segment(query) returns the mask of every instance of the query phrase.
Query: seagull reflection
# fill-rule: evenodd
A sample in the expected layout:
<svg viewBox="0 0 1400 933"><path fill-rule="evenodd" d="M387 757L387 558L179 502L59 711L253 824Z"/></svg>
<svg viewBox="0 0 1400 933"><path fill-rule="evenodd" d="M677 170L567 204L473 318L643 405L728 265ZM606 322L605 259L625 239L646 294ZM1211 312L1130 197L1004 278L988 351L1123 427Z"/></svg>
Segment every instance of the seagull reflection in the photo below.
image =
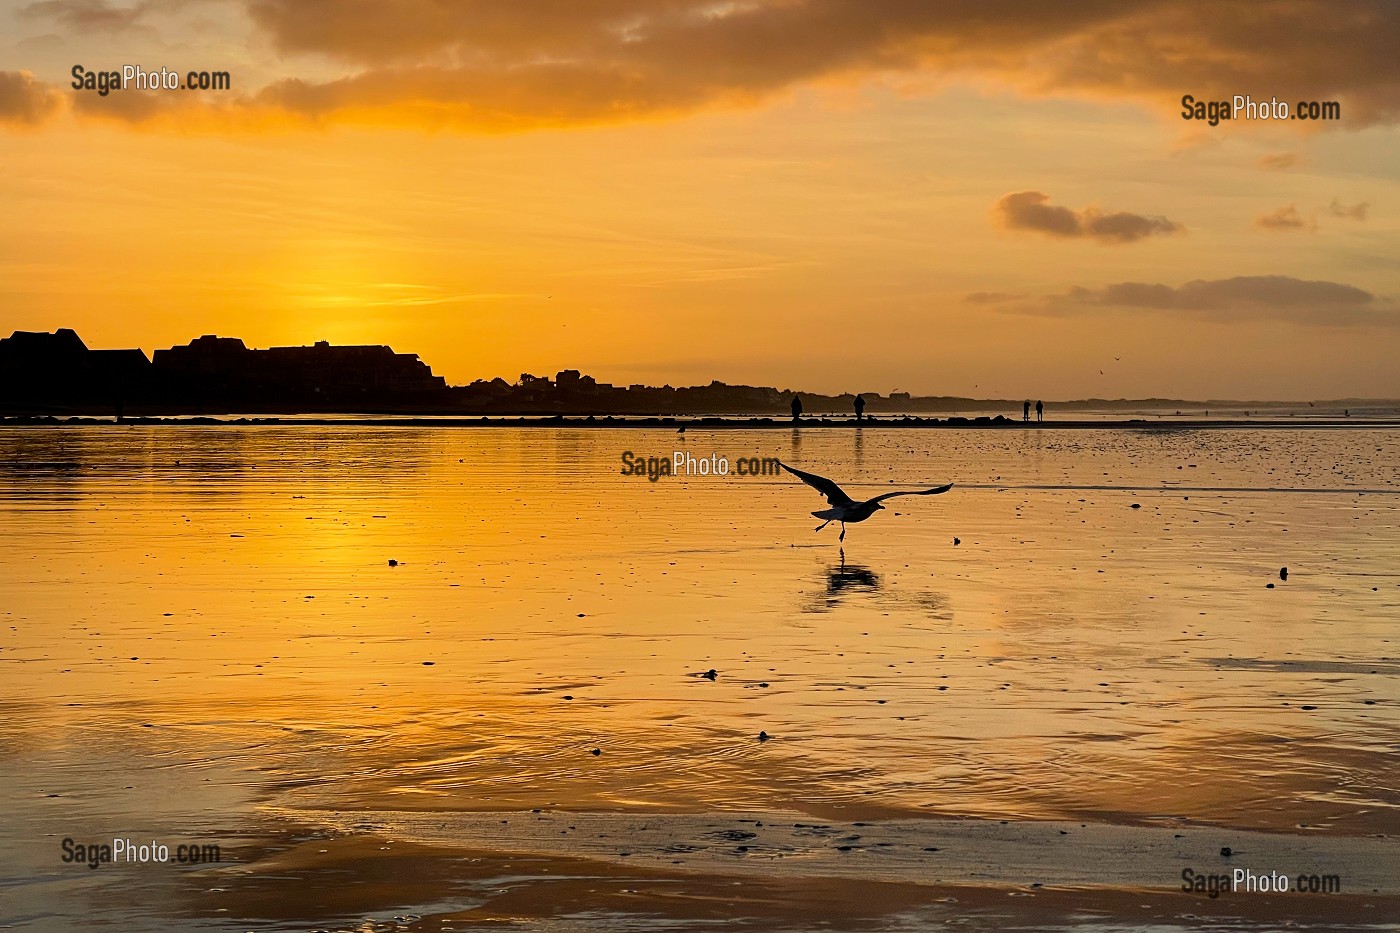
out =
<svg viewBox="0 0 1400 933"><path fill-rule="evenodd" d="M859 589L874 592L880 588L880 577L867 567L856 564L845 564L844 557L838 566L827 568L827 596L832 599L839 598L842 592L848 589Z"/></svg>
<svg viewBox="0 0 1400 933"><path fill-rule="evenodd" d="M846 596L879 593L882 584L880 576L866 566L846 563L842 552L841 563L827 567L825 573L825 592L815 595L806 610L813 612L825 612L837 607Z"/></svg>
<svg viewBox="0 0 1400 933"><path fill-rule="evenodd" d="M822 580L825 589L814 589L806 591L803 611L813 613L831 612L851 601L853 605L864 602L885 612L910 613L929 619L948 620L952 617L947 596L943 593L915 586L890 586L882 576L866 566L847 562L843 552L840 563L826 566Z"/></svg>

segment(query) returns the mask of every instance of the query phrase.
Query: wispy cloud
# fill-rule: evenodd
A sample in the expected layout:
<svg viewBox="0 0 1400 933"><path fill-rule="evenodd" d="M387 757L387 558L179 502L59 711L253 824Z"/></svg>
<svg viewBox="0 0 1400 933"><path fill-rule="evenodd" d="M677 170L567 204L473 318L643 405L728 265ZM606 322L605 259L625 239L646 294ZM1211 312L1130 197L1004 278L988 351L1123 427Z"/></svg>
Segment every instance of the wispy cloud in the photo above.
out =
<svg viewBox="0 0 1400 933"><path fill-rule="evenodd" d="M1345 205L1338 199L1334 198L1329 206L1329 213L1335 217L1366 221L1370 205L1368 202L1361 202L1351 205Z"/></svg>
<svg viewBox="0 0 1400 933"><path fill-rule="evenodd" d="M1001 305L1019 301L1027 298L1026 294L988 291L979 291L965 295L963 299L966 303L977 305Z"/></svg>
<svg viewBox="0 0 1400 933"><path fill-rule="evenodd" d="M1317 210L1305 215L1300 212L1294 204L1289 204L1256 217L1253 224L1258 228L1275 232L1291 232L1302 231L1315 232L1318 228L1318 216L1325 211ZM1340 199L1334 198L1325 210L1326 214L1332 217L1360 221L1366 221L1370 206L1369 202L1360 202L1348 205L1343 203Z"/></svg>
<svg viewBox="0 0 1400 933"><path fill-rule="evenodd" d="M19 16L25 19L48 19L74 31L113 33L132 27L154 5L148 1L129 6L120 6L104 0L37 0L20 9Z"/></svg>
<svg viewBox="0 0 1400 933"><path fill-rule="evenodd" d="M1265 154L1258 159L1256 164L1260 168L1267 171L1284 171L1302 166L1306 160L1296 152L1280 152L1276 153Z"/></svg>
<svg viewBox="0 0 1400 933"><path fill-rule="evenodd" d="M1182 315L1221 323L1269 321L1313 326L1368 327L1400 327L1400 308L1396 302L1351 285L1323 280L1304 280L1282 275L1266 275L1190 281L1178 286L1156 283L1124 282L1097 288L1076 287L1058 295L1049 296L1033 306L1023 306L1019 309L1058 315L1143 311Z"/></svg>
<svg viewBox="0 0 1400 933"><path fill-rule="evenodd" d="M1316 221L1300 214L1295 205L1290 204L1266 213L1255 218L1254 225L1262 229L1279 232L1289 232L1306 230L1311 231L1316 229Z"/></svg>

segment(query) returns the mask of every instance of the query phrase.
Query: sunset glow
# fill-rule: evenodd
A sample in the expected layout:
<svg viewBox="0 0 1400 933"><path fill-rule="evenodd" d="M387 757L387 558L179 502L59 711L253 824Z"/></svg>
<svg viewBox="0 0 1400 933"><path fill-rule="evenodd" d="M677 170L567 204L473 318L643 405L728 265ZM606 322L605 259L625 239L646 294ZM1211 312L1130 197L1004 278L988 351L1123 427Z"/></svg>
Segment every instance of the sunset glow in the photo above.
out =
<svg viewBox="0 0 1400 933"><path fill-rule="evenodd" d="M92 346L162 348L207 332L241 337L251 345L374 341L419 354L452 382L574 367L616 384L744 382L819 391L904 391L975 396L1308 398L1400 395L1393 360L1400 349L1399 237L1393 8L1379 4L1300 4L1261 23L1241 8L1148 3L981 14L979 5L914 5L877 12L846 2L495 4L337 4L264 0L168 5L60 1L12 5L0 17L0 194L8 220L0 229L0 330L76 328ZM1213 101L1233 95L1340 102L1339 122L1184 120L1182 95ZM71 69L118 70L124 64L230 73L230 91L73 91Z"/></svg>

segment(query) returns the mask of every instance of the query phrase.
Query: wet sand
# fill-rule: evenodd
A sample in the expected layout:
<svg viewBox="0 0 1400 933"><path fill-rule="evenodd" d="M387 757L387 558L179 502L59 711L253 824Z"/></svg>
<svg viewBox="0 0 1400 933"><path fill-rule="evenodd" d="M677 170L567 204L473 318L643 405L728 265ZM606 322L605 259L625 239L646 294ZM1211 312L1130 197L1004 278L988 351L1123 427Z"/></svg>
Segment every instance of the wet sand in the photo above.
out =
<svg viewBox="0 0 1400 933"><path fill-rule="evenodd" d="M58 930L103 919L133 928L442 929L522 923L534 929L691 929L735 918L755 929L913 929L964 918L975 928L1275 929L1287 920L1333 929L1396 918L1399 747L1400 431L757 432L443 431L427 427L164 426L0 428L0 758L10 779L1 785L0 875L13 925ZM679 444L704 455L773 456L839 479L854 493L954 479L953 493L894 508L850 530L843 554L808 515L822 500L790 478L640 480L617 475L620 451L668 453ZM119 835L219 842L229 858L221 865L163 869L60 865L59 840ZM1259 871L1337 873L1344 893L1210 898L1179 891L1181 869L1238 864Z"/></svg>
<svg viewBox="0 0 1400 933"><path fill-rule="evenodd" d="M954 884L927 876L908 880L887 880L874 871L768 871L773 864L747 855L695 857L700 847L733 847L732 841L701 837L693 849L660 865L639 850L630 857L580 857L570 854L473 849L456 840L445 846L403 841L402 828L381 836L364 824L337 835L281 842L256 862L233 872L221 872L215 885L190 897L189 912L213 919L225 913L261 919L268 924L302 929L329 916L360 917L356 924L324 924L326 929L445 931L457 929L605 930L704 929L715 925L748 930L905 930L955 927L976 931L1142 929L1167 931L1302 928L1337 930L1395 930L1400 901L1394 894L1353 891L1342 894L1187 894L1162 883L1140 887L1098 884L1002 883L986 879ZM686 819L691 831L734 824L732 820ZM590 815L557 815L580 828L599 828ZM392 899L408 907L390 915L381 905ZM975 833L962 831L954 839L976 847ZM439 835L443 830L427 826L420 835ZM531 814L504 814L515 823ZM846 862L861 862L860 856L842 855Z"/></svg>
<svg viewBox="0 0 1400 933"><path fill-rule="evenodd" d="M606 861L657 868L681 865L693 872L741 876L827 878L927 884L1180 889L1184 867L1201 874L1231 874L1236 868L1289 877L1334 874L1345 879L1343 894L1400 896L1400 876L1393 871L1400 857L1400 840L1383 835L1350 837L1252 832L1214 827L1134 827L1064 822L915 819L831 822L792 812L706 814L549 812L275 811L272 815L326 827L341 835L360 834L421 845Z"/></svg>

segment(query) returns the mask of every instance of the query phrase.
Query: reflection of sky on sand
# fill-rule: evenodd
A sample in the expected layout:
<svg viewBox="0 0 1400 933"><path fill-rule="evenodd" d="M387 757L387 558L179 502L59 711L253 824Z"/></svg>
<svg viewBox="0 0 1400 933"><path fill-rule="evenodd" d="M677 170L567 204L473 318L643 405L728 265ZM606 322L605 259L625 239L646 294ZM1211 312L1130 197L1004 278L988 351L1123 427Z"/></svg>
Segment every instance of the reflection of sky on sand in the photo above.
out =
<svg viewBox="0 0 1400 933"><path fill-rule="evenodd" d="M726 433L218 427L0 431L0 563L5 771L22 776L3 793L15 819L2 845L23 862L26 834L162 824L234 833L251 802L408 809L789 807L850 818L886 811L1153 822L1182 820L1271 829L1356 833L1399 832L1393 761L1397 732L1395 680L1400 437L1383 431L1121 433L841 432ZM766 479L635 480L618 474L621 451L666 457L679 444L699 454L779 456L841 481L852 493L954 479L963 487L931 501L907 500L849 530L843 564L832 529L813 535L819 496L794 481ZM715 682L686 675L715 667Z"/></svg>

